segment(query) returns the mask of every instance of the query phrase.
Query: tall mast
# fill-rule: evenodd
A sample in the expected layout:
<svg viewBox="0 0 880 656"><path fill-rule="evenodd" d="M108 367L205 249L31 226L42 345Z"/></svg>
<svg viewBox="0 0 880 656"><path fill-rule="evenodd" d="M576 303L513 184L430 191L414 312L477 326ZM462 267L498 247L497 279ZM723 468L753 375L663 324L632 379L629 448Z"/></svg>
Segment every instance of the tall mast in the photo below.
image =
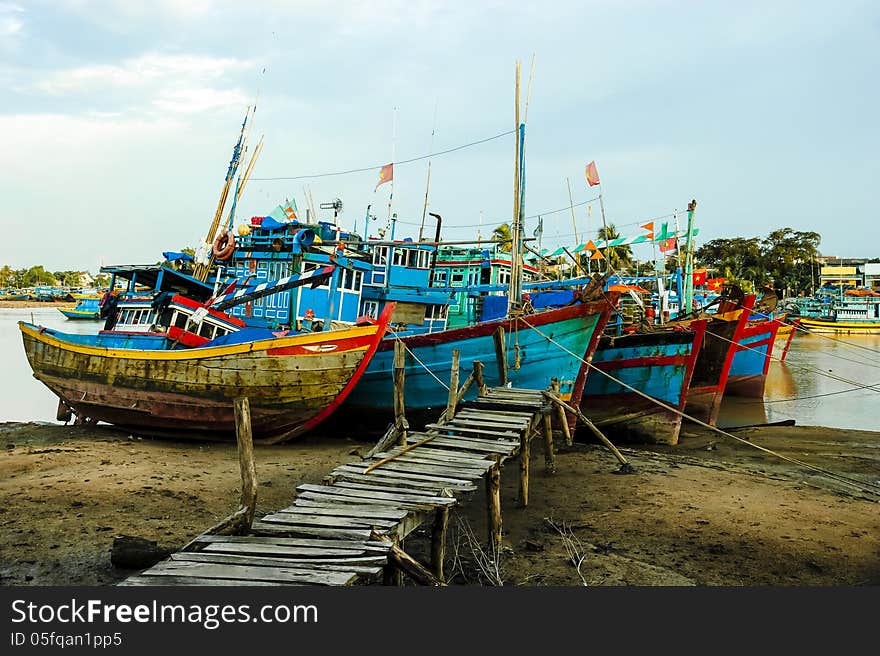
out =
<svg viewBox="0 0 880 656"><path fill-rule="evenodd" d="M521 215L520 204L522 196L520 192L521 186L522 164L522 141L524 134L520 121L520 61L517 59L515 67L515 119L516 135L515 144L516 148L515 155L514 198L512 227L511 234L512 238L511 251L511 280L508 292L508 313L517 314L521 308L521 282L518 264L520 253L520 219Z"/></svg>
<svg viewBox="0 0 880 656"><path fill-rule="evenodd" d="M694 298L693 279L693 219L696 207L696 200L692 200L688 205L687 212L688 213L686 253L685 266L685 277L684 284L685 288L684 305L681 309L682 312L687 313L692 311Z"/></svg>

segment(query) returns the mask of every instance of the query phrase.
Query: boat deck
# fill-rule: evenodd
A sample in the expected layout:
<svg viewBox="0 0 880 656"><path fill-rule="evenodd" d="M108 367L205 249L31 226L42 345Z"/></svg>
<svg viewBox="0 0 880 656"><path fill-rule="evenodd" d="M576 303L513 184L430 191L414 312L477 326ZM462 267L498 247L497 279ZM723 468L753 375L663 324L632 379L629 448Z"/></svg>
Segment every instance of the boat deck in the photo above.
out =
<svg viewBox="0 0 880 656"><path fill-rule="evenodd" d="M434 520L434 532L444 541L449 509L469 499L481 478L485 478L490 507L493 488L498 518L496 533L500 542L500 503L497 493L502 462L523 453L521 467L527 496L529 440L535 435L542 416L549 428L550 410L541 391L501 387L490 389L472 402L462 404L451 420L426 425L425 432L408 433L406 443L335 468L320 485L299 484L294 504L254 521L249 534L239 536L202 534L184 549L152 567L126 579L119 585L349 585L375 582L384 572L386 582L392 582L390 562L400 541L428 520ZM433 570L442 574L443 545L437 550L432 542L432 552L442 563Z"/></svg>

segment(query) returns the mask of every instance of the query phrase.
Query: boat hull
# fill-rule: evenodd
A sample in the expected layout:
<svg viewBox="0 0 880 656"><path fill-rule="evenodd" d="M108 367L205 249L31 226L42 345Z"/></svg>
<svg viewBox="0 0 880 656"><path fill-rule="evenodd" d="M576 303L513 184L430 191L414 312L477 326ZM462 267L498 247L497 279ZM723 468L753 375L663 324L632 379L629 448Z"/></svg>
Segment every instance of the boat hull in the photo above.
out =
<svg viewBox="0 0 880 656"><path fill-rule="evenodd" d="M880 322L848 322L828 321L806 318L801 318L800 323L801 327L813 333L838 334L880 334Z"/></svg>
<svg viewBox="0 0 880 656"><path fill-rule="evenodd" d="M67 319L82 320L99 320L99 312L95 311L84 311L65 308L57 308Z"/></svg>
<svg viewBox="0 0 880 656"><path fill-rule="evenodd" d="M688 390L705 333L706 321L695 321L690 325L691 331L669 331L601 338L593 358L593 365L601 371L591 371L588 376L581 404L584 413L603 430L619 438L677 445L682 419L680 412L684 411L688 396ZM656 399L672 409L665 408L651 399ZM600 372L605 372L614 378L606 377ZM640 394L628 388L635 388Z"/></svg>
<svg viewBox="0 0 880 656"><path fill-rule="evenodd" d="M780 324L775 320L766 320L747 325L741 332L724 392L733 396L741 396L755 398L763 398L764 390L777 332Z"/></svg>
<svg viewBox="0 0 880 656"><path fill-rule="evenodd" d="M714 317L708 322L704 339L697 358L687 397L685 409L686 414L712 426L716 424L726 385L738 342L747 324L749 313L754 305L755 295L749 295L742 301L741 309Z"/></svg>
<svg viewBox="0 0 880 656"><path fill-rule="evenodd" d="M85 345L64 339L64 334L20 322L25 351L35 376L80 416L144 432L184 438L207 439L235 438L234 398L247 397L250 403L253 436L259 441L274 442L289 439L312 428L329 415L349 393L376 350L387 325L387 318L379 324L323 333L313 333L232 345L180 350L119 349Z"/></svg>
<svg viewBox="0 0 880 656"><path fill-rule="evenodd" d="M527 316L522 320L504 319L428 334L411 335L400 338L407 348L405 374L405 403L407 412L425 413L433 408L446 407L449 392L440 383L449 384L453 349L460 350L460 367L466 376L472 369L475 359L485 363L483 374L485 383L490 387L500 385L493 336L499 326L506 330L508 378L514 387L533 389L547 389L553 377L560 382L562 396L574 404L579 403L586 378L587 366L581 360L589 360L611 313L614 299L572 305ZM393 377L394 337L386 337L361 380L346 402L346 406L380 415L383 420L393 413ZM537 330L578 356L572 356L540 335ZM476 398L476 390L472 387L465 400ZM519 359L516 354L517 343L519 347Z"/></svg>

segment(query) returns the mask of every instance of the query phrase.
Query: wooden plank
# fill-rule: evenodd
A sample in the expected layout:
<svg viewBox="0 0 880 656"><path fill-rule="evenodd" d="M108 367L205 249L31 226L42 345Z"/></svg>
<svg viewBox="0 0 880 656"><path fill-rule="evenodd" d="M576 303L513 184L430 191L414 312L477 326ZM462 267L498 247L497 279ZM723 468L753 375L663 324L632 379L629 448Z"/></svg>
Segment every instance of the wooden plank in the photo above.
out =
<svg viewBox="0 0 880 656"><path fill-rule="evenodd" d="M377 469L381 471L385 469L386 465L393 463L407 463L418 464L460 471L471 472L477 477L481 476L487 469L486 465L489 461L463 457L460 456L472 456L476 454L451 452L447 450L435 450L431 452L416 452L412 455L407 454L386 463ZM366 473L363 469L361 473ZM371 473L376 473L374 469Z"/></svg>
<svg viewBox="0 0 880 656"><path fill-rule="evenodd" d="M466 438L460 439L454 438L438 438L434 441L435 446L488 453L497 453L505 455L510 455L516 451L519 447L519 442L507 441L509 440L495 442L481 441Z"/></svg>
<svg viewBox="0 0 880 656"><path fill-rule="evenodd" d="M491 463L491 460L475 454L463 453L458 454L445 451L431 451L430 443L402 455L394 459L399 461L402 460L420 458L426 458L441 462L451 462L454 464L478 468L482 468L487 463ZM394 452L388 452L389 456Z"/></svg>
<svg viewBox="0 0 880 656"><path fill-rule="evenodd" d="M349 549L335 548L289 547L273 544L251 543L214 543L205 546L202 552L207 553L223 553L247 555L257 555L275 557L296 557L300 558L315 557L322 558L363 556L374 552L355 548Z"/></svg>
<svg viewBox="0 0 880 656"><path fill-rule="evenodd" d="M377 501L381 500L396 501L435 505L455 505L455 500L447 497L412 495L400 493L378 492L350 489L337 486L328 486L308 484L303 484L297 487L298 492L308 492L328 494L344 497L352 497L357 499Z"/></svg>
<svg viewBox="0 0 880 656"><path fill-rule="evenodd" d="M443 433L453 433L467 436L471 435L480 436L484 435L508 439L519 439L519 431L508 430L500 431L496 431L480 428L471 428L464 426L459 426L452 424L426 424L425 429L435 429Z"/></svg>
<svg viewBox="0 0 880 656"><path fill-rule="evenodd" d="M324 539L263 536L202 535L197 538L197 542L204 543L258 544L283 546L288 547L336 548L359 549L382 553L388 551L388 545L383 541Z"/></svg>
<svg viewBox="0 0 880 656"><path fill-rule="evenodd" d="M468 480L472 481L482 478L484 472L481 470L455 468L438 464L432 464L408 462L402 462L392 461L382 466L379 471L385 471L397 473L413 473L429 475L437 477L448 477L463 480Z"/></svg>
<svg viewBox="0 0 880 656"><path fill-rule="evenodd" d="M534 413L526 411L518 411L502 409L502 410L488 408L478 405L480 401L467 401L471 404L465 407L459 412L471 413L499 417L506 417L512 419L529 419Z"/></svg>
<svg viewBox="0 0 880 656"><path fill-rule="evenodd" d="M475 428L480 428L492 430L509 431L514 430L520 433L528 427L529 422L525 421L516 423L506 422L500 422L490 419L480 420L467 417L462 417L458 416L452 421L448 425Z"/></svg>
<svg viewBox="0 0 880 656"><path fill-rule="evenodd" d="M186 576L152 576L137 575L129 577L116 585L123 586L235 586L268 586L279 585L276 583L261 581L228 580ZM284 585L305 585L298 583L287 583Z"/></svg>
<svg viewBox="0 0 880 656"><path fill-rule="evenodd" d="M365 475L352 472L335 470L334 476L339 479L356 482L369 482L372 478L386 485L409 485L431 490L438 494L440 490L445 489L455 492L468 492L473 491L477 488L472 482L456 481L454 484L447 481L435 480L425 480L411 477L375 476L373 473Z"/></svg>
<svg viewBox="0 0 880 656"><path fill-rule="evenodd" d="M264 516L260 521L267 523L284 524L294 524L302 526L308 526L351 529L366 528L390 528L396 526L400 520L381 520L368 518L314 515L294 513L283 511Z"/></svg>
<svg viewBox="0 0 880 656"><path fill-rule="evenodd" d="M331 558L324 559L318 558L308 558L302 559L238 555L232 554L197 552L172 553L171 559L176 560L198 562L229 562L241 564L263 564L291 566L295 568L307 565L309 569L321 569L341 571L354 571L362 569L371 573L380 571L382 567L387 561L387 556L367 556Z"/></svg>
<svg viewBox="0 0 880 656"><path fill-rule="evenodd" d="M291 524L281 524L257 520L253 523L252 530L254 534L262 536L269 535L291 535L340 539L364 540L369 538L372 532L378 529L371 527L360 529L353 529L307 526Z"/></svg>
<svg viewBox="0 0 880 656"><path fill-rule="evenodd" d="M317 508L338 507L347 505L350 499L326 499L306 498L301 496L296 499L296 508ZM413 514L418 513L421 509L406 508L383 502L377 505L380 507L385 507L390 510L401 511L405 513L405 517L399 521L403 522L410 522L413 518ZM357 508L364 506L355 502L350 505ZM378 504L372 504L371 507L374 507Z"/></svg>
<svg viewBox="0 0 880 656"><path fill-rule="evenodd" d="M380 573L385 561L383 557L373 564L360 564L353 562L323 563L315 559L299 559L277 558L213 553L193 552L189 553L173 554L170 558L175 561L192 562L206 562L222 564L233 564L259 566L280 566L295 569L305 567L312 570L347 572L352 572L363 575L374 575Z"/></svg>
<svg viewBox="0 0 880 656"><path fill-rule="evenodd" d="M290 582L314 585L347 585L354 581L357 575L353 572L315 571L304 569L295 569L283 567L256 566L177 561L164 561L141 574L147 576L197 576L202 578L232 580L263 581L278 583Z"/></svg>
<svg viewBox="0 0 880 656"><path fill-rule="evenodd" d="M369 491L388 492L396 494L417 495L427 497L439 497L442 490L447 488L442 487L429 490L413 487L398 487L385 485L380 481L366 475L366 482L341 480L333 483L333 487L340 487L348 489L362 490Z"/></svg>
<svg viewBox="0 0 880 656"><path fill-rule="evenodd" d="M379 499L373 501L381 505L386 505L397 508L410 510L425 511L433 510L438 504L419 502L413 502L398 500L389 500ZM307 500L335 504L343 503L349 500L359 500L355 497L345 496L340 495L314 492L304 492L299 495Z"/></svg>
<svg viewBox="0 0 880 656"><path fill-rule="evenodd" d="M404 510L399 510L382 506L377 506L370 504L348 504L337 506L324 506L316 507L310 504L300 505L295 500L295 504L279 511L292 514L330 516L357 517L367 519L374 519L391 521L403 519L408 513Z"/></svg>
<svg viewBox="0 0 880 656"><path fill-rule="evenodd" d="M421 448L431 448L435 449L439 448L436 440L440 440L451 441L457 444L465 445L469 444L487 446L509 443L518 443L520 438L520 433L511 432L510 436L505 438L482 438L474 436L458 436L436 435L435 440ZM419 434L416 433L412 435L417 438ZM474 454L467 454L463 454L474 457ZM449 453L448 449L444 452Z"/></svg>

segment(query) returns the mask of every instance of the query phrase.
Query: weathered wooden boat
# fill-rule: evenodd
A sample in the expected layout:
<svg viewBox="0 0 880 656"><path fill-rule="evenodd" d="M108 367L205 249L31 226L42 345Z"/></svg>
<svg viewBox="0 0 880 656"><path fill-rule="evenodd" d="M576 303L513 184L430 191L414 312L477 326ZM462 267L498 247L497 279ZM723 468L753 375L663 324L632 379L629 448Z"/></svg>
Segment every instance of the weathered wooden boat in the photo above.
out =
<svg viewBox="0 0 880 656"><path fill-rule="evenodd" d="M589 372L581 403L584 413L601 429L621 438L677 445L682 419L681 415L656 404L655 399L681 412L685 411L689 389L706 330L707 320L695 320L684 329L661 329L654 332L631 333L618 336L604 335L600 339L593 358L593 364L599 371ZM652 397L647 399L623 384ZM606 371L612 378L601 374Z"/></svg>
<svg viewBox="0 0 880 656"><path fill-rule="evenodd" d="M773 319L763 319L755 321L750 321L741 331L736 341L736 348L725 388L725 393L735 396L763 398L767 375L780 322ZM742 312L748 315L748 309Z"/></svg>
<svg viewBox="0 0 880 656"><path fill-rule="evenodd" d="M801 326L808 332L834 334L880 334L880 293L870 289L862 288L833 291L826 289L816 293L815 297L788 299L786 305L787 310L801 317Z"/></svg>
<svg viewBox="0 0 880 656"><path fill-rule="evenodd" d="M685 408L687 414L711 425L715 425L734 357L737 351L736 347L748 323L749 312L753 308L756 299L755 295L748 295L740 300L722 300L716 313L703 318L708 318L705 335L699 352L692 377ZM681 325L688 325L695 320L682 320L675 322Z"/></svg>
<svg viewBox="0 0 880 656"><path fill-rule="evenodd" d="M98 320L100 311L98 298L84 298L79 300L74 307L61 307L57 308L67 319Z"/></svg>
<svg viewBox="0 0 880 656"><path fill-rule="evenodd" d="M250 339L248 329L230 333L199 347L182 349L168 335L152 332L128 333L126 347L118 347L120 335L110 330L94 335L72 335L23 322L19 323L25 349L35 377L52 390L66 406L81 416L144 432L190 439L234 437L234 398L249 397L254 438L269 443L288 440L318 425L340 405L361 377L387 329L390 310L376 321L343 329Z"/></svg>
<svg viewBox="0 0 880 656"><path fill-rule="evenodd" d="M346 402L346 406L362 410L369 409L387 419L393 411L393 365L394 343L398 338L406 348L405 378L407 412L420 413L446 405L448 392L439 381L449 381L453 349L460 350L460 366L463 371L471 370L474 360L485 362L484 379L489 386L500 385L500 372L496 365L495 334L499 327L504 328L508 369L508 379L514 387L532 389L547 389L553 377L560 383L562 397L574 404L579 403L587 377L588 367L582 360L590 361L602 332L613 310L616 293L599 300L575 303L564 307L550 309L518 318L507 317L437 332L388 337L383 341L360 383Z"/></svg>

